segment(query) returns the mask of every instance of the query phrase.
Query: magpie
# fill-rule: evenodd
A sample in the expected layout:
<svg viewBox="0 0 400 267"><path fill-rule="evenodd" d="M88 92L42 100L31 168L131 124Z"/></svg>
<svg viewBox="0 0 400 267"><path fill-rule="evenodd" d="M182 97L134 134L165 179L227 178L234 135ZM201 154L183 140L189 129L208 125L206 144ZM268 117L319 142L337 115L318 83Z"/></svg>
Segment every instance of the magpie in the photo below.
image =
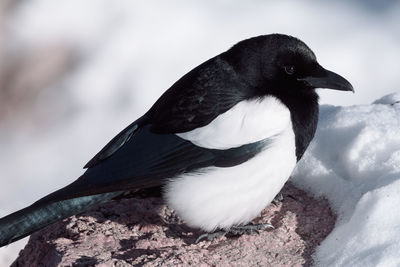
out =
<svg viewBox="0 0 400 267"><path fill-rule="evenodd" d="M171 86L144 115L125 128L85 165L86 172L68 186L48 195L27 207L0 219L0 246L7 245L59 220L84 211L92 206L101 204L132 190L162 186L165 200L189 226L210 233L221 230L242 229L272 201L289 177L296 164L300 160L316 131L319 109L316 88L324 88L354 92L352 85L344 78L335 73L325 69L319 64L313 51L302 41L294 37L281 34L271 34L251 38L241 41L226 51L204 62L186 74Z"/></svg>

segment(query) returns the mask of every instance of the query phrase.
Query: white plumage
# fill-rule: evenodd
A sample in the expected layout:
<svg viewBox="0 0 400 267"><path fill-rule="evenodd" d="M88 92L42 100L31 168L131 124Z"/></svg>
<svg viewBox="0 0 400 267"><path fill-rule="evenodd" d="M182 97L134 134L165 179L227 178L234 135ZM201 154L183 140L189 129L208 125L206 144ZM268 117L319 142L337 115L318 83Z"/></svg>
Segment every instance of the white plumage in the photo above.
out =
<svg viewBox="0 0 400 267"><path fill-rule="evenodd" d="M210 167L201 169L195 173L183 175L170 180L165 187L165 195L167 202L186 222L190 226L202 229L206 231L212 231L219 227L227 229L234 225L246 224L258 215L264 207L270 203L283 186L290 175L296 164L295 146L295 138L290 117L290 113L286 106L274 97L265 97L260 100L242 101L228 111L219 116L206 126L178 135L181 137L203 147L225 149L261 140L270 137L271 141L267 147L253 158L237 166L224 168Z"/></svg>
<svg viewBox="0 0 400 267"><path fill-rule="evenodd" d="M285 129L290 121L290 114L289 109L276 98L271 96L268 96L261 99L247 100L240 102L231 109L220 115L207 125L188 132L177 134L181 138L191 141L195 145L206 148L227 149L262 140L280 133L281 131Z"/></svg>

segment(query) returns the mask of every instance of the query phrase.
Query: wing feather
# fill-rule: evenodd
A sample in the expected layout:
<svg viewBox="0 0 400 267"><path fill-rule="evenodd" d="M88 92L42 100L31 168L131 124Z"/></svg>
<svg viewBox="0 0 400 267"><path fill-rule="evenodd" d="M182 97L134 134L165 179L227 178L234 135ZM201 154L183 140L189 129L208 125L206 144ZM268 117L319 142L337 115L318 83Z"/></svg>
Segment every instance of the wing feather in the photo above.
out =
<svg viewBox="0 0 400 267"><path fill-rule="evenodd" d="M60 200L65 198L78 197L102 193L137 189L163 185L167 179L171 179L183 173L194 172L202 168L214 166L219 167L228 167L243 163L253 157L268 145L271 140L268 139L244 145L239 147L223 150L202 148L195 145L189 141L183 139L174 134L158 134L151 131L151 125L149 124L137 128L129 140L109 157L105 160L99 161L91 167L76 181L66 188L62 189L62 194L56 194L55 199Z"/></svg>

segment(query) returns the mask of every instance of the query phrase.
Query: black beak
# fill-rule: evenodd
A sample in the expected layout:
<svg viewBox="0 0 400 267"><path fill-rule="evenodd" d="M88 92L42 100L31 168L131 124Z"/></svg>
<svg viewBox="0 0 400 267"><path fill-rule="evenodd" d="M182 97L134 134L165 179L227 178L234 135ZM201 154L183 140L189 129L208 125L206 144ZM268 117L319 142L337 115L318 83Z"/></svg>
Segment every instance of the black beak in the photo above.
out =
<svg viewBox="0 0 400 267"><path fill-rule="evenodd" d="M345 91L350 91L354 92L353 86L346 79L339 75L335 73L320 67L313 75L306 77L297 79L300 81L302 81L308 85L314 88L324 88Z"/></svg>

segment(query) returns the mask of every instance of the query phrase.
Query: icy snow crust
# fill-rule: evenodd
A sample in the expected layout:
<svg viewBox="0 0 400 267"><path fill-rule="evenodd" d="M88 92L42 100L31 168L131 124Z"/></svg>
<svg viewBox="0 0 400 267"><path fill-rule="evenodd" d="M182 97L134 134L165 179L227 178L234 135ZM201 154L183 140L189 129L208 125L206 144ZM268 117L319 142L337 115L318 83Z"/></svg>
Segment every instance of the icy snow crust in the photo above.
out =
<svg viewBox="0 0 400 267"><path fill-rule="evenodd" d="M351 106L347 107L321 106L320 113L320 121L315 138L293 174L293 182L299 187L311 192L317 196L325 196L329 201L338 215L338 220L334 229L318 248L314 257L319 266L400 266L400 119L400 93L384 96L370 105Z"/></svg>

